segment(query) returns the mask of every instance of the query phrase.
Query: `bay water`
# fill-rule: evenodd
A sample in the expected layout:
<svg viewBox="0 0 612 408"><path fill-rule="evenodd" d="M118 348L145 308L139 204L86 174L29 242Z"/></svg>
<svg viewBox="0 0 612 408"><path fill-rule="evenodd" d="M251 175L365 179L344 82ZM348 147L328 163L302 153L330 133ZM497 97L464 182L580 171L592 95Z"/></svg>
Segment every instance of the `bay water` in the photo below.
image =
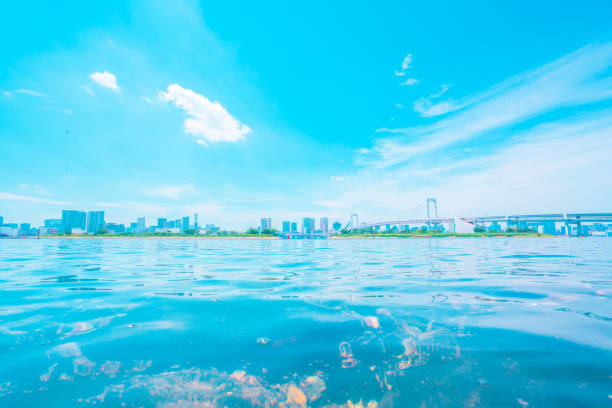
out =
<svg viewBox="0 0 612 408"><path fill-rule="evenodd" d="M612 406L612 239L601 238L536 238L380 239L276 240L260 239L56 239L0 240L0 407L77 407L81 406L172 407L507 407Z"/></svg>

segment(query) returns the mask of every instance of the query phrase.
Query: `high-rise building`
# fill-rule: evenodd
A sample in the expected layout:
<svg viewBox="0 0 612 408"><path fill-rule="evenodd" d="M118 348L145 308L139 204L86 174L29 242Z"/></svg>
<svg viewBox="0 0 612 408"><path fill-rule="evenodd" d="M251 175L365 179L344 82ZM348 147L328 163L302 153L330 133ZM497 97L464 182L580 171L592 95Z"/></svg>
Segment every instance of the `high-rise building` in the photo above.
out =
<svg viewBox="0 0 612 408"><path fill-rule="evenodd" d="M103 227L105 223L104 218L104 211L89 211L87 217L87 233L96 233Z"/></svg>
<svg viewBox="0 0 612 408"><path fill-rule="evenodd" d="M315 229L315 219L310 217L304 217L303 220L302 229L302 233L307 235L311 235L314 233Z"/></svg>
<svg viewBox="0 0 612 408"><path fill-rule="evenodd" d="M296 222L292 222L290 228L290 232L293 233L297 233L298 231L297 224Z"/></svg>
<svg viewBox="0 0 612 408"><path fill-rule="evenodd" d="M44 220L44 227L47 228L55 228L60 229L62 225L62 219L48 219Z"/></svg>
<svg viewBox="0 0 612 408"><path fill-rule="evenodd" d="M186 217L182 217L182 232L187 231L185 230L189 229L189 216L184 216Z"/></svg>
<svg viewBox="0 0 612 408"><path fill-rule="evenodd" d="M283 221L282 224L282 232L285 233L290 233L290 221Z"/></svg>
<svg viewBox="0 0 612 408"><path fill-rule="evenodd" d="M166 218L158 218L157 223L157 227L160 228L168 228L168 223Z"/></svg>
<svg viewBox="0 0 612 408"><path fill-rule="evenodd" d="M139 217L138 219L137 217L137 222L136 233L141 234L145 232L146 230L146 224L145 217Z"/></svg>
<svg viewBox="0 0 612 408"><path fill-rule="evenodd" d="M328 222L328 218L324 217L323 217L321 218L320 219L320 229L323 234L328 234L329 230Z"/></svg>
<svg viewBox="0 0 612 408"><path fill-rule="evenodd" d="M29 235L31 231L31 225L28 223L21 223L19 227L20 233L22 235Z"/></svg>
<svg viewBox="0 0 612 408"><path fill-rule="evenodd" d="M342 227L342 224L338 221L337 221L333 223L332 227L334 231L340 231Z"/></svg>
<svg viewBox="0 0 612 408"><path fill-rule="evenodd" d="M356 213L352 213L354 214L351 214L351 227L357 227L359 226L358 221L358 215Z"/></svg>
<svg viewBox="0 0 612 408"><path fill-rule="evenodd" d="M263 231L265 229L271 229L271 218L261 218L261 231Z"/></svg>
<svg viewBox="0 0 612 408"><path fill-rule="evenodd" d="M194 224L193 226L194 230L198 231L198 215L196 212L194 215Z"/></svg>
<svg viewBox="0 0 612 408"><path fill-rule="evenodd" d="M62 210L62 231L65 233L71 233L73 228L79 229L84 231L86 228L87 214L84 212L73 210Z"/></svg>

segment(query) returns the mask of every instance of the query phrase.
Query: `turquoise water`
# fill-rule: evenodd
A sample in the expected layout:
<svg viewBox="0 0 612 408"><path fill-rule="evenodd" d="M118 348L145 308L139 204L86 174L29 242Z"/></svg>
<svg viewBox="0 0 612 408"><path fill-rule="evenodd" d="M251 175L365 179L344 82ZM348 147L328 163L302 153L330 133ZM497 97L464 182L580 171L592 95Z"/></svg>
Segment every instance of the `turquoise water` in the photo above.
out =
<svg viewBox="0 0 612 408"><path fill-rule="evenodd" d="M382 239L305 241L263 240L163 239L1 240L0 250L0 407L148 406L165 407L254 406L329 407L360 406L379 407L509 407L612 406L612 239L489 238L485 239Z"/></svg>

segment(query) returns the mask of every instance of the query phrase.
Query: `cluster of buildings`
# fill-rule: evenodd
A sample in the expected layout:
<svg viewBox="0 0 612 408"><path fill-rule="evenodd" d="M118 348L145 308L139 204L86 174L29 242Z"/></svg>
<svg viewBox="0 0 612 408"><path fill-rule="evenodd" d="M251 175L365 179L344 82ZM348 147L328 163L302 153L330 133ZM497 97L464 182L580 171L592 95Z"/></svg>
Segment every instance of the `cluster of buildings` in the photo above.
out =
<svg viewBox="0 0 612 408"><path fill-rule="evenodd" d="M74 235L103 233L107 234L128 233L140 234L151 233L217 233L221 228L210 223L203 226L198 225L198 213L194 214L192 223L189 216L173 220L162 218L157 218L157 225L147 226L144 216L139 218L128 226L122 224L105 221L105 211L94 211L62 210L61 218L46 219L43 226L33 229L29 223L4 223L4 218L0 215L0 237L12 237L61 234L69 234Z"/></svg>
<svg viewBox="0 0 612 408"><path fill-rule="evenodd" d="M570 225L565 225L561 223L552 221L533 222L519 221L514 227L520 230L531 230L538 233L550 235L595 236L612 236L612 224L607 224L595 222L590 224ZM494 221L484 228L489 232L499 232L505 229L499 223Z"/></svg>
<svg viewBox="0 0 612 408"><path fill-rule="evenodd" d="M298 232L298 226L297 222L287 221L282 221L280 233L286 235L303 235L307 236L317 234L326 235L340 231L342 224L338 221L334 222L330 230L329 219L325 217L321 217L319 220L319 227L317 230L316 225L315 218L311 217L304 217L302 220L301 228ZM259 232L273 231L271 218L261 218L261 222L259 228L258 227Z"/></svg>

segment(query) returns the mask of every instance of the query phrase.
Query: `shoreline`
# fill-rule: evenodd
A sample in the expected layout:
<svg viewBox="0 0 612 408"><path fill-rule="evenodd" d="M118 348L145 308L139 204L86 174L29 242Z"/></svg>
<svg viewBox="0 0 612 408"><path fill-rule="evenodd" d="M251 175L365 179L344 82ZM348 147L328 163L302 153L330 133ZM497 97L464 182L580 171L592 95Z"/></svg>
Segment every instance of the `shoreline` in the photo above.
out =
<svg viewBox="0 0 612 408"><path fill-rule="evenodd" d="M24 239L28 240L51 239L73 239L77 240L98 239L213 239L224 240L228 239L251 240L283 240L283 238L276 236L255 236L251 237L247 236L108 236L52 236L30 237L4 237L0 239ZM447 235L428 235L396 236L368 236L364 235L360 236L329 236L327 239L337 240L348 239L425 239L446 238L444 239L469 238L554 238L564 238L569 236L559 235L533 234L493 234L489 235L473 234L457 235L459 234L451 234ZM292 241L313 240L317 241L322 239L315 239L289 239Z"/></svg>

